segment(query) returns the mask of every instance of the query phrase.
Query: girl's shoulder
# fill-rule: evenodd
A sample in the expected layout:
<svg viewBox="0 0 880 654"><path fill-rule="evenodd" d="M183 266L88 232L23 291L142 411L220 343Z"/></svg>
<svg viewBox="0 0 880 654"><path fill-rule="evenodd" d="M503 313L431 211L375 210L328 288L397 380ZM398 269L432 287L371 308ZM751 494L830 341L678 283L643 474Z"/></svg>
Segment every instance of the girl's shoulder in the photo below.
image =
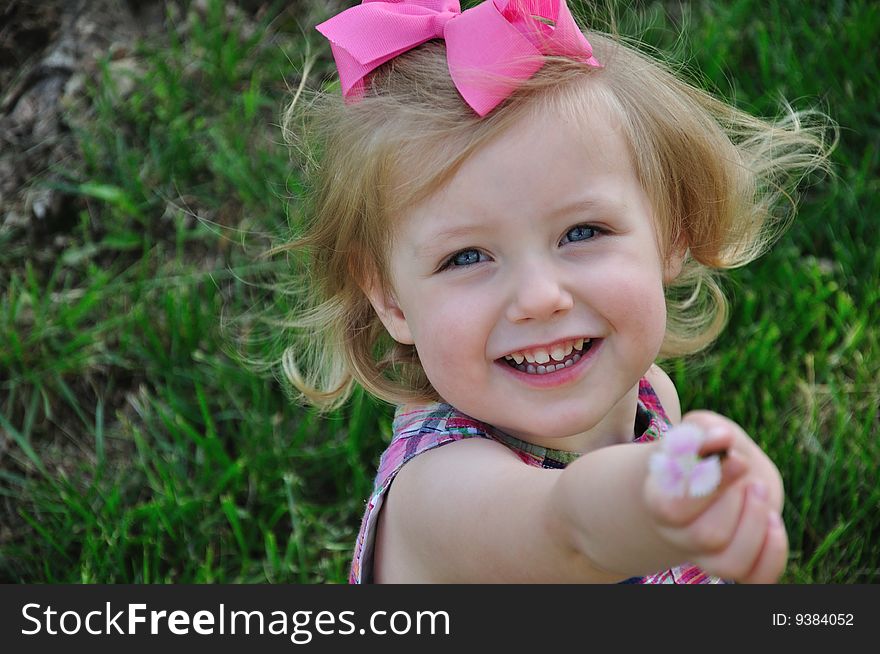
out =
<svg viewBox="0 0 880 654"><path fill-rule="evenodd" d="M466 439L491 440L489 433L490 427L460 412L450 405L441 403L404 405L397 408L394 419L392 438L381 457L372 492L368 499L357 540L349 579L350 583L371 583L374 576L374 555L380 530L380 515L383 520L382 555L387 573L389 561L396 561L397 557L394 553L395 531L393 521L390 525L384 506L398 474L407 463L419 455L447 444ZM456 467L462 459L456 458L456 462L451 464L448 455L455 448L443 448L442 465ZM483 458L490 454L494 457L506 448L500 446L491 452L481 451ZM422 461L431 457L422 457ZM410 494L404 491L404 497ZM399 561L394 565L403 565Z"/></svg>
<svg viewBox="0 0 880 654"><path fill-rule="evenodd" d="M656 364L652 364L640 383L639 399L647 405L651 403L652 399L656 398L656 406L648 406L653 412L662 412L671 424L681 423L681 413L680 402L676 387L666 372ZM650 397L653 392L654 398Z"/></svg>

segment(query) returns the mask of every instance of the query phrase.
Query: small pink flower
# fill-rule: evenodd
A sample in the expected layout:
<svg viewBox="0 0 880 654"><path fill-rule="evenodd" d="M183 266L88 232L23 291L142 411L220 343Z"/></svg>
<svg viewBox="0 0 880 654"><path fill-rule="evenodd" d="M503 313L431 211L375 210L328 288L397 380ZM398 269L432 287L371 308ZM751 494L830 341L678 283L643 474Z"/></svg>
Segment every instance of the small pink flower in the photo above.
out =
<svg viewBox="0 0 880 654"><path fill-rule="evenodd" d="M702 459L698 454L701 445L705 438L704 432L697 426L690 423L683 423L670 429L662 439L660 451L652 455L650 462L650 472L655 478L663 492L675 497L703 497L712 493L719 485L721 478L721 468L720 459L716 454Z"/></svg>

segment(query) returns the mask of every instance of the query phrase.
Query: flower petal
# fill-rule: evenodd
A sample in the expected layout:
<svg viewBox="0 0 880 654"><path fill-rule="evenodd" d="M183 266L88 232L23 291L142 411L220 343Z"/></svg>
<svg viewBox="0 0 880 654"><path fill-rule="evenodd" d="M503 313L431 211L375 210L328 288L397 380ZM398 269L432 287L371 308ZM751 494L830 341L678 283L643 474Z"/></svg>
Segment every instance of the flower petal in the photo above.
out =
<svg viewBox="0 0 880 654"><path fill-rule="evenodd" d="M683 497L686 491L688 478L687 469L678 458L670 456L663 452L657 452L651 456L649 464L650 472L663 492L669 495L677 497Z"/></svg>
<svg viewBox="0 0 880 654"><path fill-rule="evenodd" d="M719 486L721 479L721 465L719 457L715 454L698 462L692 469L689 474L688 493L691 497L703 497L712 493Z"/></svg>
<svg viewBox="0 0 880 654"><path fill-rule="evenodd" d="M697 455L701 445L705 439L705 433L700 427L692 423L685 422L671 428L664 436L661 442L663 450L674 456Z"/></svg>

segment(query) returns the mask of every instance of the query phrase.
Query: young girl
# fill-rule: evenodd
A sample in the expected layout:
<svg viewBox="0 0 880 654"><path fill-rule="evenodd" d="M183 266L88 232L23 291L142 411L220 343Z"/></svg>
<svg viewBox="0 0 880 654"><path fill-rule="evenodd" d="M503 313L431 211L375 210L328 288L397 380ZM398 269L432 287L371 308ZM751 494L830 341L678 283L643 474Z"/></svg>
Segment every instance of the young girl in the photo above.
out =
<svg viewBox="0 0 880 654"><path fill-rule="evenodd" d="M305 236L282 248L310 252L305 274L312 305L295 320L307 338L284 353L284 371L305 398L326 410L341 405L357 383L379 398L399 405L356 544L350 582L637 582L641 583L776 582L788 557L781 478L774 464L739 426L716 413L687 413L690 462L682 464L661 438L682 419L676 389L654 359L692 353L708 345L721 331L726 307L712 271L743 265L757 257L781 229L771 211L787 187L822 159L821 141L794 116L775 123L755 119L706 95L641 53L598 33L581 33L563 0L488 0L461 13L457 0L366 1L317 26L331 44L344 92L292 104L286 126L307 119L304 135L288 130L312 164L313 205ZM697 483L696 470L714 454L716 478Z"/></svg>

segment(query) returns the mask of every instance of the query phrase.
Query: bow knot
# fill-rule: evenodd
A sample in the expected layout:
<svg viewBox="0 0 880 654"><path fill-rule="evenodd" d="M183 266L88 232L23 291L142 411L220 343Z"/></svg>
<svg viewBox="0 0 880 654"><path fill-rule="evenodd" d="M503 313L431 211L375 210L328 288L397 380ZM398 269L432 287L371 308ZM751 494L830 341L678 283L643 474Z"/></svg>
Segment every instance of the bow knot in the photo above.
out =
<svg viewBox="0 0 880 654"><path fill-rule="evenodd" d="M460 11L445 10L433 15L430 18L433 38L444 38L444 34L446 25L451 19L461 15Z"/></svg>
<svg viewBox="0 0 880 654"><path fill-rule="evenodd" d="M601 66L592 55L591 45L580 31L563 0L488 0L461 13L459 0L363 0L362 4L348 8L315 28L329 40L340 77L343 95L347 102L356 101L365 95L364 78L372 71L391 59L431 39L442 38L446 41L447 61L451 78L465 101L482 117L487 114L544 65L542 55L567 56L593 67Z"/></svg>

